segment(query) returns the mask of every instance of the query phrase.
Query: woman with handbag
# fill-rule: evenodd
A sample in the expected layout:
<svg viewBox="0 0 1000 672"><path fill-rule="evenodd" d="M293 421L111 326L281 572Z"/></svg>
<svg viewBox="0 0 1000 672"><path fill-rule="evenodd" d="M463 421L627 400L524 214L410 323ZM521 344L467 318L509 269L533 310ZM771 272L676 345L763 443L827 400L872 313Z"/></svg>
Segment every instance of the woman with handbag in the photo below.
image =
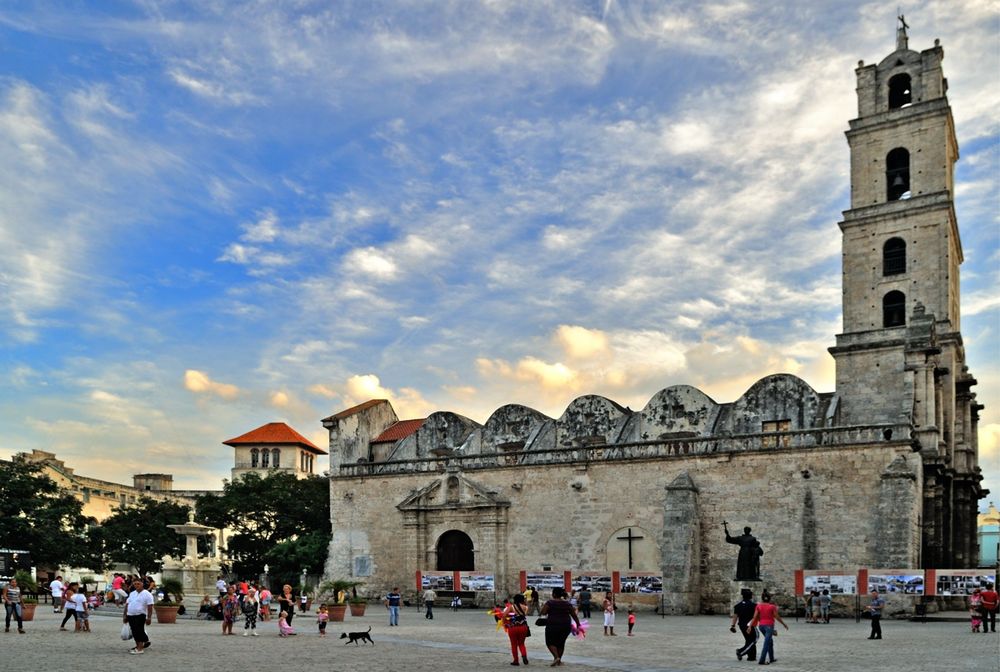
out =
<svg viewBox="0 0 1000 672"><path fill-rule="evenodd" d="M569 603L566 591L562 588L554 588L552 592L553 599L547 601L542 607L540 614L544 617L546 645L554 659L550 666L562 666L561 660L565 647L565 643L571 631L571 623L575 622L578 628L581 624L575 608Z"/></svg>
<svg viewBox="0 0 1000 672"><path fill-rule="evenodd" d="M528 609L524 595L519 593L513 596L512 602L509 602L504 610L503 615L514 661L510 664L516 666L520 665L518 655L520 651L521 659L526 666L528 662L525 640L530 635L530 631L527 620Z"/></svg>

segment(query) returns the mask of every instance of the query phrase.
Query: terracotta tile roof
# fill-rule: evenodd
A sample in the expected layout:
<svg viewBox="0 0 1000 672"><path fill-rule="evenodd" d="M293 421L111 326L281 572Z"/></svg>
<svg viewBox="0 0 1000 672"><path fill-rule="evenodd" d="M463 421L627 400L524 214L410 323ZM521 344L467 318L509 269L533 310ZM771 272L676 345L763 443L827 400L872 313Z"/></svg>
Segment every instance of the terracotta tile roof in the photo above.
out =
<svg viewBox="0 0 1000 672"><path fill-rule="evenodd" d="M273 422L264 425L247 433L223 442L224 445L236 446L242 444L288 444L301 446L317 454L326 454L328 453L315 445L288 425L281 422Z"/></svg>
<svg viewBox="0 0 1000 672"><path fill-rule="evenodd" d="M373 399L347 409L346 409L324 419L325 420L337 420L345 418L365 410L381 403L388 403L388 400L384 399Z"/></svg>
<svg viewBox="0 0 1000 672"><path fill-rule="evenodd" d="M414 433L421 427L425 420L424 418L416 419L397 421L370 442L372 443L395 442L408 436Z"/></svg>

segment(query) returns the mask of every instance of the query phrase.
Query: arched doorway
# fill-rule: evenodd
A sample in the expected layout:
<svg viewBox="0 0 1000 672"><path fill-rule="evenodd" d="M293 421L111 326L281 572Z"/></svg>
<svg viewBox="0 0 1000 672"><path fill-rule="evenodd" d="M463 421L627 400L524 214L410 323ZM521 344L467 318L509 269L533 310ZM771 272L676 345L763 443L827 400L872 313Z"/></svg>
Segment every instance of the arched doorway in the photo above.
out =
<svg viewBox="0 0 1000 672"><path fill-rule="evenodd" d="M437 543L437 570L456 571L475 571L475 563L473 543L470 537L460 530L449 530L440 536Z"/></svg>

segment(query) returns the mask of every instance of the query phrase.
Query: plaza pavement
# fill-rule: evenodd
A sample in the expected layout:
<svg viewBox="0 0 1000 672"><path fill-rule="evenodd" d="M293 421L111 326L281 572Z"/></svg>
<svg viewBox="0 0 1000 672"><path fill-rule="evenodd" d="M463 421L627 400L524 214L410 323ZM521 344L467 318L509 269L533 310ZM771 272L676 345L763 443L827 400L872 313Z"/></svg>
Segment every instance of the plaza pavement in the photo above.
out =
<svg viewBox="0 0 1000 672"><path fill-rule="evenodd" d="M58 631L59 618L47 605L39 605L34 622L26 623L27 634L0 634L0 670L22 672L103 669L147 670L151 672L194 672L224 670L366 671L436 672L447 670L479 672L510 669L507 636L495 631L494 619L483 611L470 609L454 612L439 608L432 622L414 608L403 608L400 627L388 627L385 608L371 604L366 616L329 624L327 639L318 638L313 617L296 615L293 624L301 635L279 639L275 621L258 625L259 638L242 638L239 623L232 637L221 635L221 623L182 619L173 625L154 624L148 629L153 645L143 657L126 655L131 643L120 640L121 612L105 608L92 615L92 634ZM909 672L1000 672L1000 635L971 634L966 623L918 623L883 621L884 640L867 641L868 622L839 621L828 625L810 625L788 619L790 630L777 636L775 670L858 672L897 670ZM661 617L640 612L635 636L605 637L596 626L585 641L569 640L563 667L587 672L592 670L660 672L739 670L760 669L735 660L734 650L742 638L728 631L728 618L720 616ZM543 628L535 627L528 641L530 667L547 667L551 659L544 649ZM344 630L366 630L370 625L376 646L345 646L339 635Z"/></svg>

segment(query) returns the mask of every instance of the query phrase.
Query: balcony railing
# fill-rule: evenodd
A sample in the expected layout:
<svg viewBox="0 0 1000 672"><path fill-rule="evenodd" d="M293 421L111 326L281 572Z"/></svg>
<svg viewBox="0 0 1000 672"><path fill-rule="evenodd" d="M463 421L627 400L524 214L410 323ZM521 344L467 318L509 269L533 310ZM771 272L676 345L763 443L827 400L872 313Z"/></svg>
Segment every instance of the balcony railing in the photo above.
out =
<svg viewBox="0 0 1000 672"><path fill-rule="evenodd" d="M909 443L911 439L911 426L906 424L886 424L815 429L780 432L698 438L689 438L610 445L595 445L555 449L512 451L467 455L457 454L444 457L434 457L371 463L364 462L341 465L335 477L350 477L438 472L454 467L464 471L488 468L617 461L671 459L697 455L720 454L760 451L800 450L816 447L845 447L878 443Z"/></svg>

